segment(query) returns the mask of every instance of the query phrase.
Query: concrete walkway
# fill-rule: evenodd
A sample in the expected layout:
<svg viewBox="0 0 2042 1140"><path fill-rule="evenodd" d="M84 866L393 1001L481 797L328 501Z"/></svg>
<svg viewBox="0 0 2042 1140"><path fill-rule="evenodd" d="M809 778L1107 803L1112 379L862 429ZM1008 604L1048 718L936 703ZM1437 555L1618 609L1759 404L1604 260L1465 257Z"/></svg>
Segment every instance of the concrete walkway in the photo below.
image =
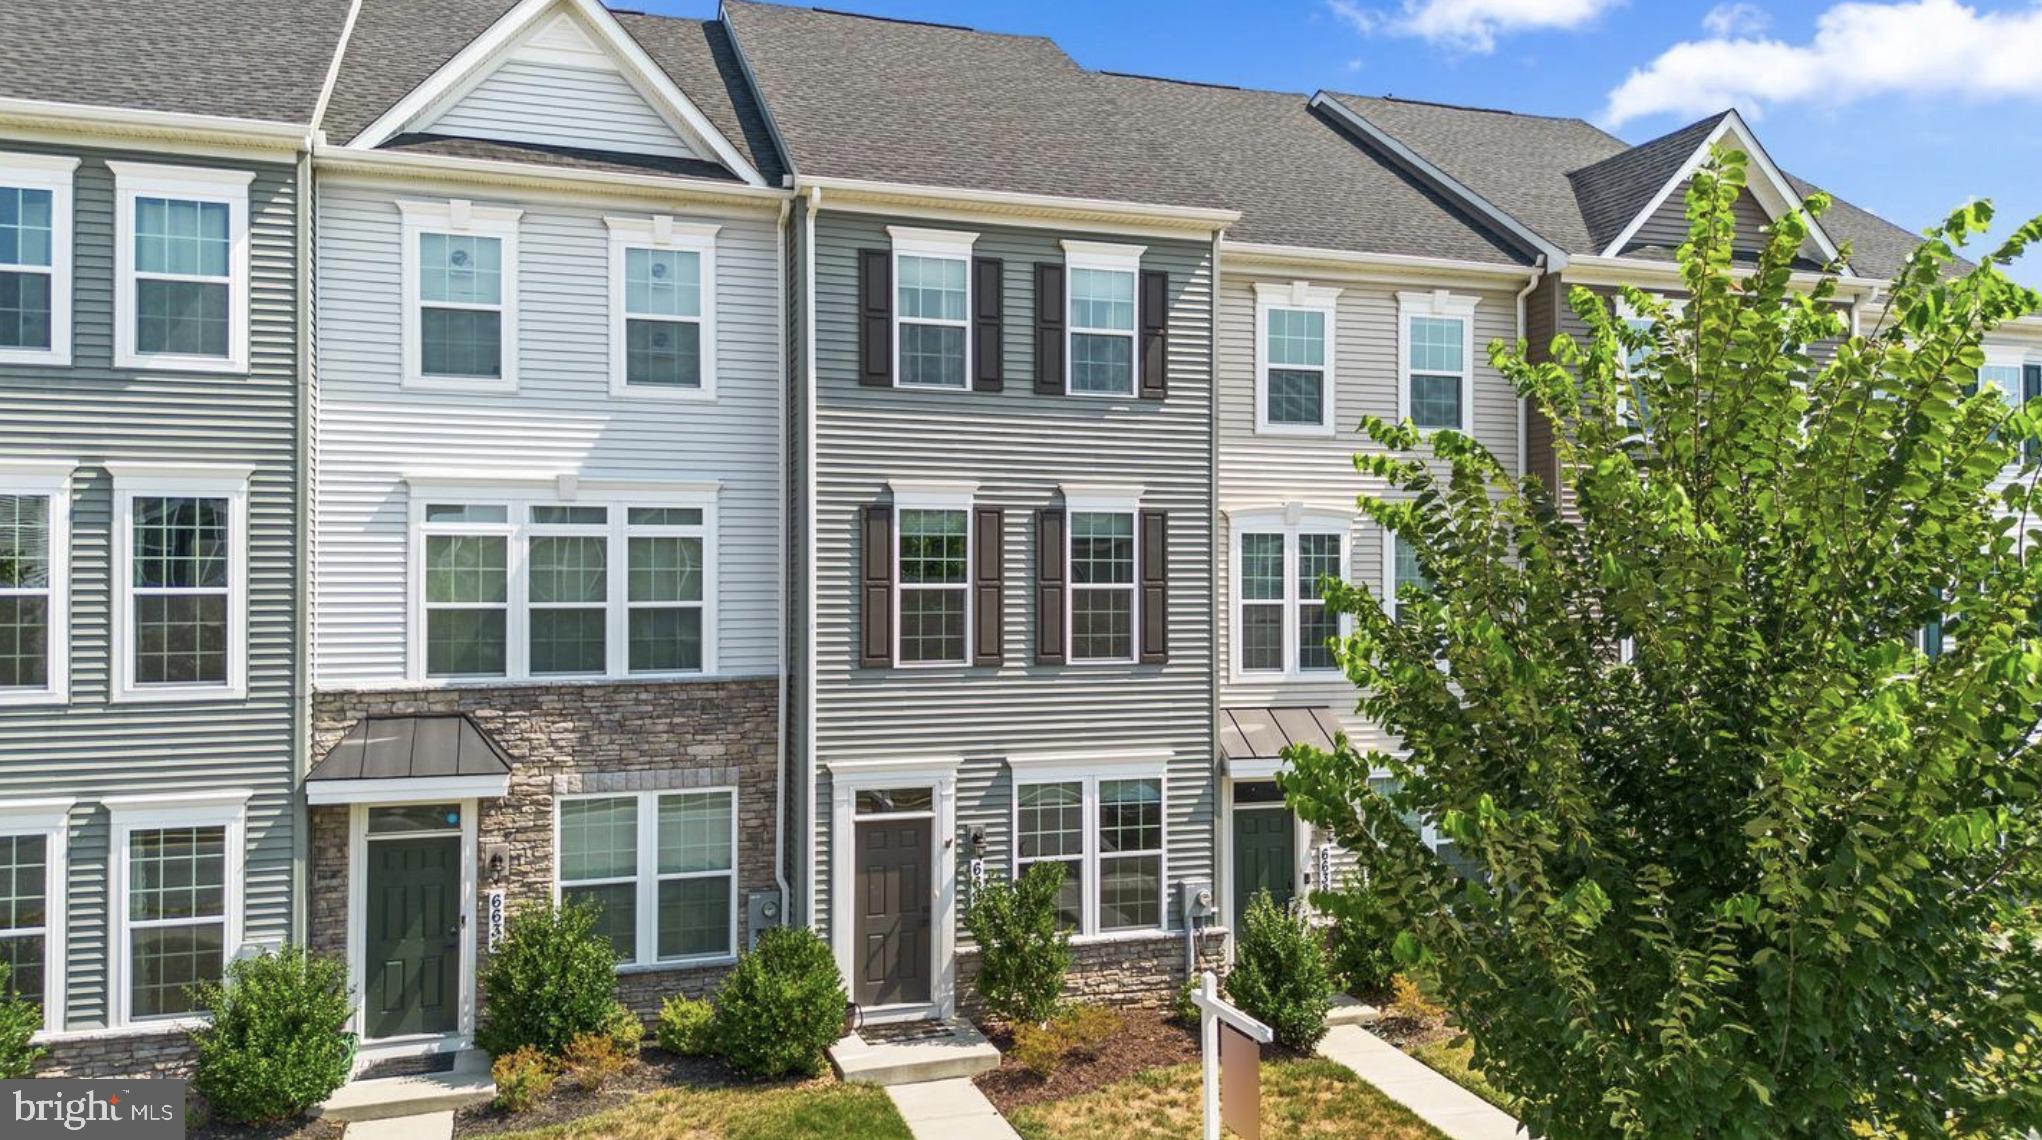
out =
<svg viewBox="0 0 2042 1140"><path fill-rule="evenodd" d="M453 1132L454 1113L450 1110L405 1116L352 1122L345 1125L344 1140L450 1140Z"/></svg>
<svg viewBox="0 0 2042 1140"><path fill-rule="evenodd" d="M885 1088L916 1140L1018 1140L1018 1135L969 1078L958 1077L917 1083L889 1085Z"/></svg>
<svg viewBox="0 0 2042 1140"><path fill-rule="evenodd" d="M1508 1140L1521 1134L1514 1118L1359 1026L1345 1025L1331 1028L1316 1050L1320 1055L1345 1066L1453 1140Z"/></svg>

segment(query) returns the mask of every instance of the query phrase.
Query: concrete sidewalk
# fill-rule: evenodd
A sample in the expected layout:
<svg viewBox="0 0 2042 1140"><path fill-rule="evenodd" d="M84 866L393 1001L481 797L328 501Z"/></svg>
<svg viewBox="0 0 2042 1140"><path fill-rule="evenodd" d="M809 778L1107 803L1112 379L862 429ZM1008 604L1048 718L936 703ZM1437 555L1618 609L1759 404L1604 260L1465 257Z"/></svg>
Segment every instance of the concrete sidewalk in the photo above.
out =
<svg viewBox="0 0 2042 1140"><path fill-rule="evenodd" d="M969 1078L958 1077L917 1083L888 1085L886 1089L916 1140L1018 1140L1018 1135Z"/></svg>
<svg viewBox="0 0 2042 1140"><path fill-rule="evenodd" d="M345 1127L344 1140L450 1140L453 1130L454 1111L445 1110L414 1115L350 1122Z"/></svg>
<svg viewBox="0 0 2042 1140"><path fill-rule="evenodd" d="M1508 1140L1521 1134L1514 1118L1359 1026L1345 1025L1332 1028L1316 1049L1319 1055L1344 1065L1453 1140Z"/></svg>

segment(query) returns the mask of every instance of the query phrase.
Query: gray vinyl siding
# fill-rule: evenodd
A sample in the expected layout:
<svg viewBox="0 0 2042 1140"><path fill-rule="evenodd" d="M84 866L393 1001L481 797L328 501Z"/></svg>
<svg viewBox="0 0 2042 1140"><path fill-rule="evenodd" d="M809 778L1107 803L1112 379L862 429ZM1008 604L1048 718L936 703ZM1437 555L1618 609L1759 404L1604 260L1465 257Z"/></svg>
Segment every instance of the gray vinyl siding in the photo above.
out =
<svg viewBox="0 0 2042 1140"><path fill-rule="evenodd" d="M507 62L431 124L429 130L435 134L574 147L613 152L698 157L620 72L515 58Z"/></svg>
<svg viewBox="0 0 2042 1140"><path fill-rule="evenodd" d="M1356 496L1385 491L1384 483L1354 470L1355 453L1378 448L1357 429L1364 415L1396 420L1401 383L1398 292L1431 291L1420 284L1397 285L1331 278L1311 280L1314 286L1339 287L1334 324L1334 435L1326 436L1256 432L1256 281L1287 285L1299 275L1271 276L1229 271L1222 282L1218 323L1220 562L1221 611L1219 628L1222 707L1311 704L1336 711L1358 746L1389 747L1393 742L1354 711L1358 696L1352 684L1337 674L1308 678L1236 672L1233 657L1235 607L1231 597L1233 516L1277 510L1294 501L1313 508L1344 510L1353 520L1348 532L1348 579L1378 590L1384 580L1384 536L1381 528L1358 511ZM1488 363L1488 344L1517 339L1515 291L1456 285L1449 292L1475 298L1472 425L1476 437L1511 471L1518 464L1517 400L1510 382Z"/></svg>
<svg viewBox="0 0 2042 1140"><path fill-rule="evenodd" d="M1655 247L1667 250L1676 249L1689 239L1690 223L1686 216L1687 183L1683 183L1643 222L1637 232L1627 244L1624 253L1639 247ZM1741 253L1754 254L1763 250L1767 240L1764 229L1771 224L1771 217L1748 188L1741 191L1733 205L1736 227L1733 249ZM1811 240L1804 246L1803 255L1819 263L1822 256Z"/></svg>
<svg viewBox="0 0 2042 1140"><path fill-rule="evenodd" d="M0 458L72 461L70 700L63 706L0 707L0 803L21 798L76 796L70 818L66 1028L101 1028L109 1015L108 815L98 802L105 796L248 788L255 792L248 805L244 941L277 943L288 934L293 836L294 562L297 254L295 170L287 164L67 149L0 140L6 150L76 153L74 352L72 367L0 365ZM112 485L107 462L248 464L254 467L249 493L247 696L241 700L109 704L112 565ZM243 376L113 369L114 185L107 158L180 166L218 166L258 172L251 187L250 371Z"/></svg>
<svg viewBox="0 0 2042 1140"><path fill-rule="evenodd" d="M1004 391L992 393L865 388L857 385L857 251L890 248L887 222L928 227L931 222L836 213L825 208L818 217L816 311L821 408L818 417L818 601L810 630L818 642L815 831L819 851L813 868L818 926L828 928L831 872L829 762L852 759L958 757L959 875L970 827L986 828L988 873L1005 874L1010 864L1011 791L1007 755L1167 749L1166 922L1177 927L1174 883L1213 875L1212 545L1210 327L1212 281L1209 243L1147 239L1142 268L1170 273L1169 388L1165 402L1036 395L1033 389L1034 265L1063 262L1063 238L1125 242L1128 238L977 226L976 255L1004 260ZM896 478L976 481L975 506L1004 508L1004 664L996 667L862 668L857 665L859 518L863 506L888 501L887 481ZM1035 665L1035 510L1061 505L1062 483L1140 484L1143 507L1169 512L1169 659L1166 665Z"/></svg>

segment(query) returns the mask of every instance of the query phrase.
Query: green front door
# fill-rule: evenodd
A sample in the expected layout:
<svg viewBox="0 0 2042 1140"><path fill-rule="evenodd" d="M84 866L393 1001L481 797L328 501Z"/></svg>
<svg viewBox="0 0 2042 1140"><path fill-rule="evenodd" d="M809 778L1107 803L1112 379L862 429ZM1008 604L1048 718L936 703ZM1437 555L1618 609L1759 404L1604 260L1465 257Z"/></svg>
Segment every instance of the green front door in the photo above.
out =
<svg viewBox="0 0 2042 1140"><path fill-rule="evenodd" d="M1279 905L1287 903L1294 895L1295 838L1292 812L1280 805L1236 807L1233 813L1233 921L1238 923L1256 891L1267 889Z"/></svg>
<svg viewBox="0 0 2042 1140"><path fill-rule="evenodd" d="M369 840L366 892L365 985L366 1036L370 1038L453 1032L458 1026L461 929L460 905L461 837L453 835Z"/></svg>

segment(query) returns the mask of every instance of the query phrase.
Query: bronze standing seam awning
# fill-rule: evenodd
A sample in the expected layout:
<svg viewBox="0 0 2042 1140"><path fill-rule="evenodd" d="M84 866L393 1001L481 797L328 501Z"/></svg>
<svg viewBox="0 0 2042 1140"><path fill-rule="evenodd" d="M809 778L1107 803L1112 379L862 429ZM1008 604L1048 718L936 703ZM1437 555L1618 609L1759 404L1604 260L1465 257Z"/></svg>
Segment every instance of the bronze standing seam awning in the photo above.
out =
<svg viewBox="0 0 2042 1140"><path fill-rule="evenodd" d="M1329 750L1335 746L1334 735L1341 729L1331 710L1313 706L1264 706L1222 709L1218 719L1218 736L1222 757L1230 766L1240 761L1273 761L1280 757L1281 749L1292 744L1306 744Z"/></svg>
<svg viewBox="0 0 2042 1140"><path fill-rule="evenodd" d="M306 778L309 803L414 802L422 799L504 795L512 763L508 754L465 713L365 717L328 751Z"/></svg>

